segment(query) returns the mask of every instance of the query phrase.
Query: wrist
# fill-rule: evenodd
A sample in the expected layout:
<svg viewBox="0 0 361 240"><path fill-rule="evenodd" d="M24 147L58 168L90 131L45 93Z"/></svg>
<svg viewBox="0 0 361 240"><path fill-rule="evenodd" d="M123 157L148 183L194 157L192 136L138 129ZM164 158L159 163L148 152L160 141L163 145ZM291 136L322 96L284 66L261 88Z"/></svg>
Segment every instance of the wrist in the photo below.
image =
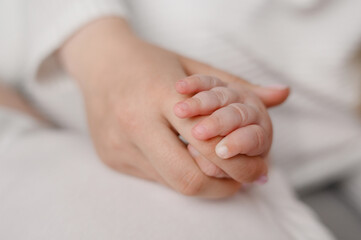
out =
<svg viewBox="0 0 361 240"><path fill-rule="evenodd" d="M108 17L100 19L89 24L80 30L74 35L60 48L59 53L60 61L67 72L82 86L94 80L104 78L104 74L108 73L110 69L114 69L114 65L119 66L119 62L122 58L126 58L127 53L131 47L135 42L139 41L132 32L125 20L117 17Z"/></svg>

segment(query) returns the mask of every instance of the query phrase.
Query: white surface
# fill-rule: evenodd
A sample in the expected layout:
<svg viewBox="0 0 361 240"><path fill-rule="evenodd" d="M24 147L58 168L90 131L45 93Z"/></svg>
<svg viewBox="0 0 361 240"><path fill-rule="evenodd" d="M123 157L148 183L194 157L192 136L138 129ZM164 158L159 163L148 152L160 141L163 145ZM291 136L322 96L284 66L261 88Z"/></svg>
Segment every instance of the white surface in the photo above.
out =
<svg viewBox="0 0 361 240"><path fill-rule="evenodd" d="M296 200L280 175L273 170L268 185L241 192L232 198L224 200L204 200L182 196L160 185L119 174L107 168L97 159L87 138L64 131L48 129L33 124L32 120L24 117L23 121L16 121L22 115L0 110L0 117L3 121L0 127L8 133L0 135L2 140L9 136L12 130L17 132L17 138L11 137L11 141L7 141L7 147L0 152L0 239L31 240L66 239L71 240L114 239L155 239L159 240L210 239L294 240L327 240L332 239L306 207ZM31 125L25 122L32 121Z"/></svg>
<svg viewBox="0 0 361 240"><path fill-rule="evenodd" d="M350 73L341 71L353 53L360 39L360 0L331 1L310 12L296 6L292 8L286 7L280 1L258 0L243 1L233 0L224 4L223 0L177 1L155 0L151 1L131 0L130 5L132 25L139 35L149 41L206 62L246 78L257 83L286 83L294 87L294 94L288 103L274 113L276 132L274 159L285 169L297 187L328 180L330 175L338 175L353 167L360 159L361 151L357 144L361 137L359 123L355 121L352 112L359 89L352 81L347 81ZM205 201L183 197L160 186L114 173L103 166L95 156L87 139L74 133L35 128L18 133L19 138L11 143L5 139L8 147L0 156L0 239L190 239L232 239L237 237L247 239L328 239L322 229L305 208L292 197L282 178L274 173L268 186L246 193L240 193L232 199L221 201ZM28 94L32 96L42 110L64 127L80 130L85 128L85 124L80 95L73 83L59 71L59 67L52 57L48 58L69 35L88 21L108 13L121 15L122 11L115 11L117 1L100 1L104 12L92 7L81 9L91 1L69 1L54 8L54 1L27 1L26 24L33 24L44 37L27 28L28 38L21 38L23 27L16 19L22 9L18 1L1 1L0 12L9 22L0 21L7 31L0 31L0 37L5 43L0 44L1 61L7 60L7 64L1 64L0 75L9 80L17 79L25 66L24 77ZM48 15L39 21L40 12L47 14L46 9L54 9L56 21ZM63 18L62 11L67 13L74 18ZM3 2L16 5L4 8ZM22 128L14 123L14 131ZM338 155L351 160L341 161ZM23 48L26 55L20 54ZM11 125L1 124L6 128Z"/></svg>

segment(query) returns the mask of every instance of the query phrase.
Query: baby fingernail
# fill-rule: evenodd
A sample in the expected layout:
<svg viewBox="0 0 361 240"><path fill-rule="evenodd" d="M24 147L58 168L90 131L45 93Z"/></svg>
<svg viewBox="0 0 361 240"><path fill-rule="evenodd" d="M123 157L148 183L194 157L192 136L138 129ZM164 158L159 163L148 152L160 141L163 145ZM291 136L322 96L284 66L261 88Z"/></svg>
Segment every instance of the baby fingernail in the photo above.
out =
<svg viewBox="0 0 361 240"><path fill-rule="evenodd" d="M216 147L216 154L221 158L228 158L229 152L228 148L226 148L228 147L222 144L218 144Z"/></svg>
<svg viewBox="0 0 361 240"><path fill-rule="evenodd" d="M206 134L207 130L204 126L200 125L196 126L194 129L195 133L202 136Z"/></svg>
<svg viewBox="0 0 361 240"><path fill-rule="evenodd" d="M186 81L182 80L181 80L176 83L177 87L185 88L187 84Z"/></svg>
<svg viewBox="0 0 361 240"><path fill-rule="evenodd" d="M262 185L267 183L268 181L268 177L266 175L262 175L260 178L255 181L255 183Z"/></svg>
<svg viewBox="0 0 361 240"><path fill-rule="evenodd" d="M188 104L187 104L183 102L177 104L178 108L184 112L188 110Z"/></svg>

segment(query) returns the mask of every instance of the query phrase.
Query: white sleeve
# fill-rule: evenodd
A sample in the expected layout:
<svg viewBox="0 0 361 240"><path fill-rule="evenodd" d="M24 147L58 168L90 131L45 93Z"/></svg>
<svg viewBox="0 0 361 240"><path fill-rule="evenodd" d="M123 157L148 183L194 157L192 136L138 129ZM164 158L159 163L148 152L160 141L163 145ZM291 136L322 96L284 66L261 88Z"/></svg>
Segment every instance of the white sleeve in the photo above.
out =
<svg viewBox="0 0 361 240"><path fill-rule="evenodd" d="M126 18L127 12L125 1L121 0L24 0L25 14L24 25L27 37L25 46L26 50L25 69L25 78L32 79L37 75L40 67L44 62L48 58L58 49L63 42L80 28L91 21L104 16L117 16Z"/></svg>

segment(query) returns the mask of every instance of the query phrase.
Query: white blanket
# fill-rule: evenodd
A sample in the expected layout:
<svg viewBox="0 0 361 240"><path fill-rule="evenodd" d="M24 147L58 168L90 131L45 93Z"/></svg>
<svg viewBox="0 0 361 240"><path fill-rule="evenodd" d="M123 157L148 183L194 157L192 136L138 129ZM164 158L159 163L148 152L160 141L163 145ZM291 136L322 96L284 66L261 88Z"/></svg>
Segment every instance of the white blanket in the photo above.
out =
<svg viewBox="0 0 361 240"><path fill-rule="evenodd" d="M97 158L87 137L62 130L49 129L18 113L0 108L0 239L25 240L52 240L133 239L137 240L150 239L164 240L205 239L217 239L288 240L292 239L313 240L326 240L333 239L309 210L295 198L284 180L277 171L271 171L270 182L265 186L257 186L251 189L241 191L231 198L223 200L205 200L183 196L158 184L122 175L109 169Z"/></svg>

